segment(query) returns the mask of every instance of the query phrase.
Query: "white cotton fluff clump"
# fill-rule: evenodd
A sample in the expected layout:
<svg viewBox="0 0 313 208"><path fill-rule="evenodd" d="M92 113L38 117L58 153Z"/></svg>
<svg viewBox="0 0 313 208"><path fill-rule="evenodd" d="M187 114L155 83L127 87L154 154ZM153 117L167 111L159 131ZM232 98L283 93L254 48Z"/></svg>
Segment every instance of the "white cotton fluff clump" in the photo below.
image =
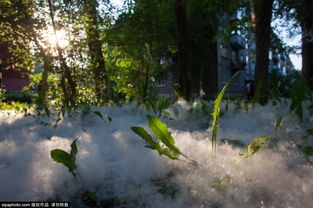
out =
<svg viewBox="0 0 313 208"><path fill-rule="evenodd" d="M146 117L149 112L142 108L134 105L118 107L91 108L90 113L84 116L79 112L75 112L62 118L56 125L57 113L47 117L25 117L21 115L1 113L0 132L0 187L6 187L0 189L0 201L40 201L56 198L72 201L78 207L84 207L80 196L86 191L96 191L99 200L116 197L123 201L125 207L178 208L201 207L234 208L301 207L311 207L313 203L313 164L298 148L306 134L306 128L309 124L301 124L296 116L289 112L288 105L283 104L276 106L268 105L264 107L256 106L241 107L229 102L227 111L225 102L221 108L223 114L220 118L218 138L238 140L247 145L253 138L263 136L272 136L280 140L271 148L263 148L254 155L246 159L241 159L240 154L244 152L243 148L232 146L226 143L218 143L216 157L212 158L210 115L201 111L201 102L191 103L180 101L174 105L179 114L174 115L172 105L168 110L174 121L162 116L161 121L167 124L175 139L175 143L188 158L197 161L198 166L193 165L182 157L183 161L174 161L164 156L159 156L157 152L144 147L147 143L130 130L130 126L142 126L150 133ZM65 166L52 161L50 151L57 148L70 152L70 144L77 138L78 153L76 158L78 176L76 182ZM284 117L276 135L275 124L280 115ZM306 142L313 138L309 137ZM100 112L103 118L98 115Z"/></svg>

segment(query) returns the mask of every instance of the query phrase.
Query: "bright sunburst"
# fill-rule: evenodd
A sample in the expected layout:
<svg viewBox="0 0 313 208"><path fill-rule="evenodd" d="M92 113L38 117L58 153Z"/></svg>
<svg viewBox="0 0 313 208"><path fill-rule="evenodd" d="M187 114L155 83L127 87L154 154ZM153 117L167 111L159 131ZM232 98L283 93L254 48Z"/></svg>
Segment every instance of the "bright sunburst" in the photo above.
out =
<svg viewBox="0 0 313 208"><path fill-rule="evenodd" d="M62 30L57 30L55 35L52 27L49 27L48 29L44 31L43 37L47 42L49 46L49 47L56 48L57 46L57 39L59 44L59 45L61 48L65 48L68 44L69 46L69 40L68 40L66 31Z"/></svg>

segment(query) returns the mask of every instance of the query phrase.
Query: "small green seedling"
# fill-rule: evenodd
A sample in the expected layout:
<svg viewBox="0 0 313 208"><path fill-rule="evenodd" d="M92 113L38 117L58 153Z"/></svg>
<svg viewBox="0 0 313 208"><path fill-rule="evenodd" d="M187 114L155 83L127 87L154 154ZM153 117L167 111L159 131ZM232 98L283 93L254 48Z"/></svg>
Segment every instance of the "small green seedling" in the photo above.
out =
<svg viewBox="0 0 313 208"><path fill-rule="evenodd" d="M230 183L231 179L229 176L225 176L225 177L221 179L217 178L216 179L215 177L211 183L211 187L217 191L222 192L220 193L225 193Z"/></svg>
<svg viewBox="0 0 313 208"><path fill-rule="evenodd" d="M160 142L155 141L152 137L144 128L140 127L131 127L132 131L134 132L147 142L147 144L145 147L158 151L159 155L164 155L174 160L179 160L179 156L183 156L187 159L189 158L183 154L175 144L174 138L172 137L171 133L168 129L167 125L160 121L157 117L149 115L147 115L149 126L154 135L160 140L162 145L160 145ZM194 161L189 159L192 164L197 165L197 162Z"/></svg>
<svg viewBox="0 0 313 208"><path fill-rule="evenodd" d="M76 138L71 145L71 150L70 154L60 149L55 149L51 151L51 157L55 162L60 163L67 167L68 169L74 177L76 179L77 174L76 171L77 166L76 165L76 156L78 152L78 149L76 143L78 138Z"/></svg>
<svg viewBox="0 0 313 208"><path fill-rule="evenodd" d="M159 142L154 141L152 137L144 128L140 127L131 127L131 129L143 139L148 143L145 147L158 151L158 152L161 156L162 154L174 160L179 160L178 155L183 155L182 153L175 145L174 139L168 129L167 126L156 117L155 116L147 115L148 122L150 128L154 134L167 148L162 147Z"/></svg>
<svg viewBox="0 0 313 208"><path fill-rule="evenodd" d="M272 137L268 136L262 136L264 137L260 137L252 139L252 140L248 146L245 151L241 156L241 158L245 159L246 158L250 157L260 150L260 148Z"/></svg>
<svg viewBox="0 0 313 208"><path fill-rule="evenodd" d="M222 90L214 101L214 109L212 114L212 129L213 127L211 140L212 142L212 157L215 157L216 151L217 145L216 147L217 141L217 133L219 121L220 113L220 105L224 95L226 91L229 87L231 83L241 71L238 71L238 72L234 74L230 80L226 83Z"/></svg>
<svg viewBox="0 0 313 208"><path fill-rule="evenodd" d="M280 128L283 118L283 116L280 116L276 121L275 128L276 134L277 136L278 130Z"/></svg>

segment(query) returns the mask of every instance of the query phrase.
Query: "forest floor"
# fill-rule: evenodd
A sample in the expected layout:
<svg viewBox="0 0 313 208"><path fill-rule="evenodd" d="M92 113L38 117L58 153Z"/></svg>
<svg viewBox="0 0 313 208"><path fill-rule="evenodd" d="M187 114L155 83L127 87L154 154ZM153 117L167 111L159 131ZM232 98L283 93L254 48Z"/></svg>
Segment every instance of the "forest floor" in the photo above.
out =
<svg viewBox="0 0 313 208"><path fill-rule="evenodd" d="M214 208L250 208L288 207L297 208L312 207L313 201L313 141L312 130L313 119L305 110L303 121L289 111L289 106L285 103L260 107L242 103L223 103L218 132L218 140L216 157L212 159L211 134L211 117L204 108L210 105L197 101L190 103L180 100L164 111L160 119L168 126L178 148L191 159L197 161L197 166L182 160L172 160L145 147L146 143L130 129L131 125L150 129L145 115L153 113L135 105L116 107L93 108L82 111L73 111L63 117L55 111L49 117L42 115L27 115L6 111L0 111L0 201L71 201L71 207L100 207L195 208L207 207ZM50 155L51 150L58 148L70 152L71 144L77 137L78 152L76 159L78 176L76 181L66 167L53 161ZM271 136L271 141L252 156L245 159L240 157L251 140L263 136ZM281 124L276 125L279 119Z"/></svg>

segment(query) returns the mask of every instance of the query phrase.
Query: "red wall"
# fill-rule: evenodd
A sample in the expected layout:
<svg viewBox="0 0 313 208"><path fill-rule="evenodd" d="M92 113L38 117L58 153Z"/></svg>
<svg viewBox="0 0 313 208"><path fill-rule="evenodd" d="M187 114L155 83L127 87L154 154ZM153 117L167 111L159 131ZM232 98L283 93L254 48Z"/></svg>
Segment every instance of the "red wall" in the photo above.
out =
<svg viewBox="0 0 313 208"><path fill-rule="evenodd" d="M9 58L13 58L13 62L14 61L14 57L10 54L8 49L8 45L4 43L5 44L0 44L0 72L2 73L1 86L3 88L7 91L21 91L23 87L27 86L30 82L28 72L22 69L19 69L14 66L14 64L8 64L8 62Z"/></svg>

